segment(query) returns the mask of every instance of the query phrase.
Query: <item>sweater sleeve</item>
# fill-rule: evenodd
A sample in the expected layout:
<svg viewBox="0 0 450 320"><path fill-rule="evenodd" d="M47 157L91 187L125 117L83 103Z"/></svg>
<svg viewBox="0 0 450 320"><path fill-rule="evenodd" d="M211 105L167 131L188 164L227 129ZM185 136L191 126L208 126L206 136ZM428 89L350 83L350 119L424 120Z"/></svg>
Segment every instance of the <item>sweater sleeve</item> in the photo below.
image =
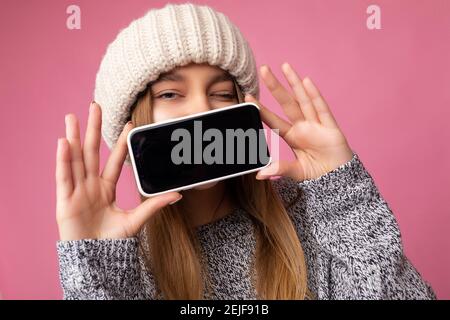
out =
<svg viewBox="0 0 450 320"><path fill-rule="evenodd" d="M139 253L139 239L136 237L123 239L104 239L98 240L88 239L68 241L57 241L60 279L65 300L100 300L149 299L154 296L154 282L151 274L145 271L145 265L142 257Z"/></svg>
<svg viewBox="0 0 450 320"><path fill-rule="evenodd" d="M423 279L404 254L398 224L389 206L380 194L372 178L360 160L357 154L353 153L352 159L334 170L318 178L299 182L284 177L273 182L284 202L298 232L308 265L308 285L319 299L436 299L432 289Z"/></svg>

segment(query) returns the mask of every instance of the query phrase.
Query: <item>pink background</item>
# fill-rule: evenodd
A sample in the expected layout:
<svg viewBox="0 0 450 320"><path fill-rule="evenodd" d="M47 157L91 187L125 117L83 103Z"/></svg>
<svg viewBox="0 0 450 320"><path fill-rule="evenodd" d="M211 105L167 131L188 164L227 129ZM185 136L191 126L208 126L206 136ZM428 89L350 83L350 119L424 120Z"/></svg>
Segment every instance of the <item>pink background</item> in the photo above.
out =
<svg viewBox="0 0 450 320"><path fill-rule="evenodd" d="M406 253L425 279L430 282L440 298L450 299L450 241L448 237L450 220L450 128L450 4L449 0L415 1L410 0L280 1L201 1L224 13L238 25L253 47L258 65L269 64L281 78L280 63L290 61L302 76L309 75L316 82L326 98L352 147L359 154L399 221ZM55 194L54 173L56 142L64 133L64 114L73 112L80 116L83 130L86 124L88 106L92 98L95 75L104 52L119 30L152 7L162 7L165 1L97 1L2 0L0 6L1 57L0 62L1 131L0 188L0 293L5 299L60 299L62 294L59 284L57 259L55 245L58 235L55 220ZM129 208L138 200L131 171L126 166L119 185L119 204ZM366 26L366 8L373 2L381 7L382 30L369 30ZM72 4L81 6L81 30L67 30L66 25L66 7ZM262 101L279 113L280 109L266 89L262 86ZM109 151L102 145L103 163ZM286 156L290 156L287 148L283 148Z"/></svg>

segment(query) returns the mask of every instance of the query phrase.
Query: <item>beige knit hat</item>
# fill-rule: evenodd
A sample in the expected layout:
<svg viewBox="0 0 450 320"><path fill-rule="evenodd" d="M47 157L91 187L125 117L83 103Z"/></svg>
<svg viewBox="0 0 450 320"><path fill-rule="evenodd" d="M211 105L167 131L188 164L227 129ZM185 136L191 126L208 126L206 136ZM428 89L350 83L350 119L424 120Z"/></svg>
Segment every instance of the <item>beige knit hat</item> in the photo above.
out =
<svg viewBox="0 0 450 320"><path fill-rule="evenodd" d="M94 94L94 100L102 107L102 136L110 149L114 146L120 134L130 115L130 109L136 99L138 94L145 89L149 82L157 79L161 73L167 72L176 67L192 63L205 63L222 68L234 76L243 93L249 93L258 98L259 94L259 87L255 61L250 47L237 27L223 14L207 6L203 6L187 3L178 5L168 4L164 8L150 10L142 17L131 22L129 26L121 30L114 41L108 46L97 73Z"/></svg>

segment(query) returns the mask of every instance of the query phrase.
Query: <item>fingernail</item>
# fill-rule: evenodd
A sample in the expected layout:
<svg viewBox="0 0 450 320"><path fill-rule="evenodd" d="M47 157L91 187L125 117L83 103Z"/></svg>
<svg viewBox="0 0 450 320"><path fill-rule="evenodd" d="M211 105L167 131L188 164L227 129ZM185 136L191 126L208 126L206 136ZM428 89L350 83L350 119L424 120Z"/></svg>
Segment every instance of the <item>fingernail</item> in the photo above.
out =
<svg viewBox="0 0 450 320"><path fill-rule="evenodd" d="M274 173L275 169L274 167L269 165L269 166L265 168L258 171L258 175L263 176L268 176Z"/></svg>
<svg viewBox="0 0 450 320"><path fill-rule="evenodd" d="M169 205L171 205L177 202L182 199L183 196L180 194L180 197L177 199L169 203Z"/></svg>
<svg viewBox="0 0 450 320"><path fill-rule="evenodd" d="M256 175L256 179L260 180L264 180L268 178L270 176L260 175Z"/></svg>

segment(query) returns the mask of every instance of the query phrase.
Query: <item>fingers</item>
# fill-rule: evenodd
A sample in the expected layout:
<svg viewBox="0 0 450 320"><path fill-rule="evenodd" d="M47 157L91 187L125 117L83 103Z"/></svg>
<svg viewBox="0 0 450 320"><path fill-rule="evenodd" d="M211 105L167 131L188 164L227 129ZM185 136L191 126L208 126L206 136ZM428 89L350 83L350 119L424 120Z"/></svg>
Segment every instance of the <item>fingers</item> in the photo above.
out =
<svg viewBox="0 0 450 320"><path fill-rule="evenodd" d="M75 185L83 181L85 177L85 172L82 152L80 138L80 132L78 120L75 115L71 114L67 114L65 118L66 130L66 137L69 143L70 148L71 160L71 167L72 171L73 181Z"/></svg>
<svg viewBox="0 0 450 320"><path fill-rule="evenodd" d="M321 95L319 91L310 78L305 77L303 81L304 86L314 105L317 111L318 117L321 123L325 126L334 127L338 126L336 121L330 110L328 105Z"/></svg>
<svg viewBox="0 0 450 320"><path fill-rule="evenodd" d="M302 80L289 63L282 64L282 70L294 93L295 100L290 94L281 84L271 71L269 67L265 65L261 67L260 72L263 80L269 90L277 101L282 107L288 118L293 122L301 120L305 120L317 122L329 127L338 127L337 123L326 102L321 95L319 91L310 78L306 77ZM297 106L299 102L300 107Z"/></svg>
<svg viewBox="0 0 450 320"><path fill-rule="evenodd" d="M262 180L267 179L273 176L284 176L289 177L298 181L304 180L304 171L300 164L296 161L287 161L281 160L272 163L267 167L259 171L256 176L257 180Z"/></svg>
<svg viewBox="0 0 450 320"><path fill-rule="evenodd" d="M255 98L252 95L248 94L245 97L245 101L248 102L252 102L256 104L260 107L260 112L262 120L271 128L274 129L278 129L281 137L284 137L287 133L291 127L291 124L284 120L264 106Z"/></svg>
<svg viewBox="0 0 450 320"><path fill-rule="evenodd" d="M292 88L297 99L300 104L301 109L305 118L305 120L310 121L319 122L318 116L314 106L303 85L302 81L298 75L288 63L284 63L282 66L282 69L285 76L291 87Z"/></svg>
<svg viewBox="0 0 450 320"><path fill-rule="evenodd" d="M99 151L101 140L101 109L97 104L93 102L90 106L89 111L89 115L85 138L84 142L83 153L85 168L86 172L86 176L98 176L99 172Z"/></svg>
<svg viewBox="0 0 450 320"><path fill-rule="evenodd" d="M265 84L274 97L277 101L282 107L289 120L293 122L301 120L304 120L304 116L298 103L277 79L268 66L263 65L260 70L261 76Z"/></svg>
<svg viewBox="0 0 450 320"><path fill-rule="evenodd" d="M159 210L164 207L171 203L181 199L182 195L177 192L171 192L149 198L140 204L132 213L128 215L131 224L135 230L139 230L148 220L149 218Z"/></svg>
<svg viewBox="0 0 450 320"><path fill-rule="evenodd" d="M58 139L56 162L56 170L55 174L56 178L56 187L57 199L60 200L66 198L70 196L73 190L72 171L71 167L70 148L68 141L64 138Z"/></svg>
<svg viewBox="0 0 450 320"><path fill-rule="evenodd" d="M102 173L102 178L110 182L115 185L119 178L122 168L122 167L127 155L127 136L129 132L132 128L131 122L128 122L124 127L110 156L109 157Z"/></svg>

